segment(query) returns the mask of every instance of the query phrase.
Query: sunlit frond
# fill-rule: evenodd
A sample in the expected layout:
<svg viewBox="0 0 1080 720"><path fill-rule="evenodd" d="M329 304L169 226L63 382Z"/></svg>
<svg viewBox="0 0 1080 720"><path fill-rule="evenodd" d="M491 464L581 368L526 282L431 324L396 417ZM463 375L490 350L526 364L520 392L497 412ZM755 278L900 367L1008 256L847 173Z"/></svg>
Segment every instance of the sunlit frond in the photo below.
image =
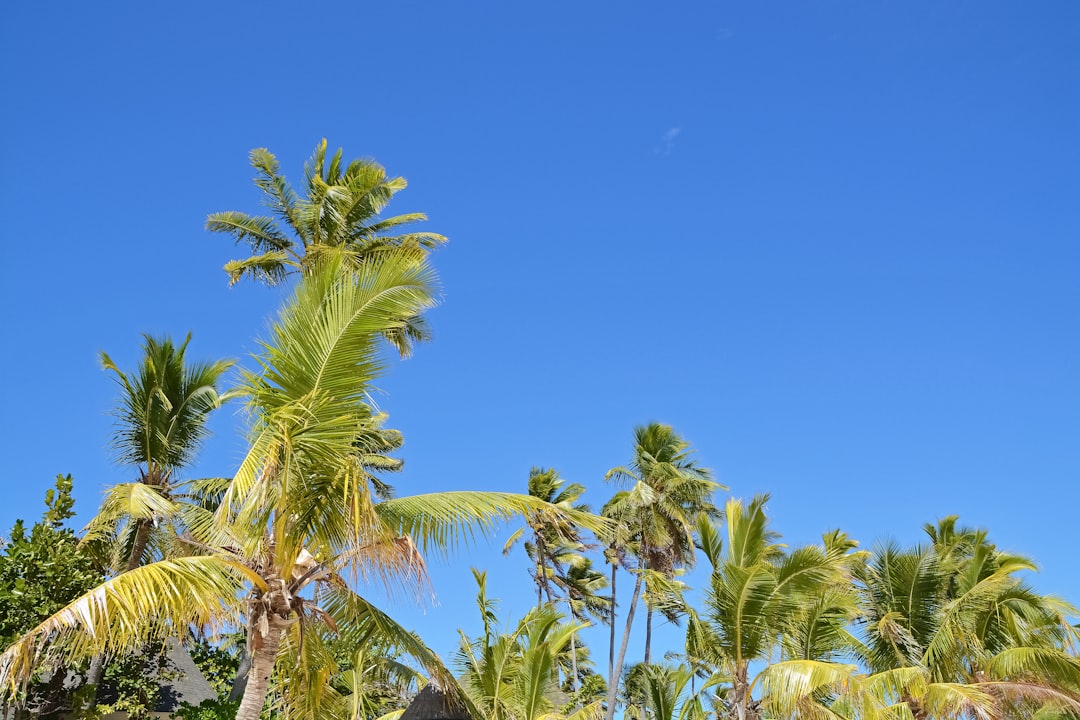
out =
<svg viewBox="0 0 1080 720"><path fill-rule="evenodd" d="M548 516L554 520L562 518L593 533L604 533L610 524L600 517L570 508L558 508L536 498L524 495L494 492L453 491L398 498L377 503L373 508L385 525L396 532L412 537L425 555L431 550L447 554L461 544L468 544L480 538L488 537L507 520L516 517Z"/></svg>
<svg viewBox="0 0 1080 720"><path fill-rule="evenodd" d="M182 635L189 626L236 621L238 610L237 594L244 581L253 579L246 569L215 557L193 557L158 562L131 570L106 582L82 596L17 640L0 657L0 692L13 692L39 670L72 663L99 654L120 654L141 647L148 639L168 634Z"/></svg>

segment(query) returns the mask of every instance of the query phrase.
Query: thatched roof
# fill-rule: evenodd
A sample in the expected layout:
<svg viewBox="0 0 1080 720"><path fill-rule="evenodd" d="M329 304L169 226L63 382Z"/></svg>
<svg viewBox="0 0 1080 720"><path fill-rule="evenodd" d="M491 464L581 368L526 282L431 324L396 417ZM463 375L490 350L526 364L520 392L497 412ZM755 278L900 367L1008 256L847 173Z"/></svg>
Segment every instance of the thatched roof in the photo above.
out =
<svg viewBox="0 0 1080 720"><path fill-rule="evenodd" d="M399 720L472 720L466 710L454 703L447 695L437 688L433 683L428 683L417 695L403 713Z"/></svg>

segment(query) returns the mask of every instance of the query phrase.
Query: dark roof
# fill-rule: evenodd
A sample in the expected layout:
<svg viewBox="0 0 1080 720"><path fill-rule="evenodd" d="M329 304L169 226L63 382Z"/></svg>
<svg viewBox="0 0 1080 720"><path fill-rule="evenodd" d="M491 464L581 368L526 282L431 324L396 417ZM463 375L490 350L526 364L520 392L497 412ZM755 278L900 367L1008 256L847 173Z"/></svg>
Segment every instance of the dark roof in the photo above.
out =
<svg viewBox="0 0 1080 720"><path fill-rule="evenodd" d="M173 712L180 709L181 703L185 702L196 706L206 699L217 699L218 695L209 684L186 649L178 643L170 640L167 651L160 657L156 652L146 657L144 672L147 677L157 681L161 692L154 712ZM114 694L106 685L99 694L98 703L106 703L115 700ZM77 687L81 682L81 678L77 678L73 684Z"/></svg>
<svg viewBox="0 0 1080 720"><path fill-rule="evenodd" d="M466 710L452 702L442 691L435 687L433 683L429 683L417 695L399 718L399 720L472 720Z"/></svg>
<svg viewBox="0 0 1080 720"><path fill-rule="evenodd" d="M208 699L217 699L218 695L205 678L186 649L177 644L170 647L166 657L179 673L179 677L163 681L161 685L161 698L155 710L161 712L178 710L182 701L195 706Z"/></svg>

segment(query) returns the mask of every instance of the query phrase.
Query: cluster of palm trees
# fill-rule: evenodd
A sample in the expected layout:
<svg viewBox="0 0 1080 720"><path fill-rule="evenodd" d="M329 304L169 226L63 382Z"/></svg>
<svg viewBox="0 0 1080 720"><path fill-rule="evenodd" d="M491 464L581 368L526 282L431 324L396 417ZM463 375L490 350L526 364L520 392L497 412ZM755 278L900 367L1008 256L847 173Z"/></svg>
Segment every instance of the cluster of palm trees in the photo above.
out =
<svg viewBox="0 0 1080 720"><path fill-rule="evenodd" d="M765 496L715 505L719 485L674 428L655 423L636 428L630 462L606 474L618 489L597 514L580 501L585 488L541 467L530 472L527 494L456 492L397 498L385 475L400 468L401 437L366 400L372 383L385 368L385 342L404 355L427 336L423 315L435 302L437 286L427 253L446 239L431 232L396 233L423 215L381 216L391 198L406 185L372 161L342 162L341 150L328 159L324 140L307 164L304 195L294 191L267 150L253 150L250 159L272 215L217 212L206 226L250 245L252 256L226 264L229 280L297 281L254 361L225 391L230 362L188 363L187 344L147 336L139 369L129 374L101 355L121 387L115 450L134 480L111 488L84 535L114 548L114 570L105 582L29 632L0 654L0 697L16 695L31 677L53 666L88 666L87 684L96 684L104 662L194 629L242 630L247 643L232 694L239 703L236 718L391 718L421 683L432 681L473 717L500 720L611 720L618 711L635 720L842 718L850 720L968 718L1080 718L1080 676L1074 608L1024 584L1030 561L995 549L982 531L960 528L952 517L927 528L929 542L915 549L884 545L866 553L841 532L829 533L817 544L789 549L769 526ZM516 516L526 521L504 546L524 545L538 603L526 616L502 630L482 572L475 572L483 633L466 636L451 666L369 600L372 585L424 589L426 553L447 551L460 539L486 535ZM248 424L247 454L225 476L185 480L182 475L204 438L209 414L230 399L245 402ZM685 624L685 647L655 662L652 632L655 614ZM611 625L605 682L579 632L592 622ZM636 610L645 604L643 662L624 667ZM700 556L710 564L708 585L693 592L681 579ZM619 608L615 589L627 574L632 583L629 602Z"/></svg>
<svg viewBox="0 0 1080 720"><path fill-rule="evenodd" d="M1035 592L1023 579L1035 567L1030 560L996 549L983 530L959 527L954 516L925 527L927 543L906 549L887 542L866 552L841 531L828 532L818 544L789 548L771 528L766 513L767 496L728 501L721 512L688 489L685 504L673 502L657 518L639 501L633 514L624 514L606 554L613 565L626 564L636 577L618 659L610 666L606 713L622 707L623 717L638 720L777 720L790 718L947 720L965 718L985 720L1062 720L1080 717L1080 626L1069 624L1079 611L1060 599ZM648 607L685 620L685 646L658 663L646 661L621 670L633 610L643 593ZM678 527L693 542L682 562L692 562L695 548L709 563L708 583L695 604L684 585L670 583L673 561L657 561L663 546L645 537L662 517L669 524L667 558L678 558ZM659 455L643 451L642 439L662 437L671 429L651 426L636 430L638 443L633 470L616 469L610 474L629 476L640 494L651 475L644 467ZM707 472L683 465L680 483L709 483ZM621 492L605 508L609 511L632 496L634 490ZM596 707L565 704L566 713ZM615 596L610 586L600 598L608 602Z"/></svg>
<svg viewBox="0 0 1080 720"><path fill-rule="evenodd" d="M397 499L378 473L401 465L385 454L401 442L366 401L370 386L386 364L379 345L386 339L403 353L425 336L422 314L436 303L436 278L425 252L443 239L429 232L392 236L387 233L424 216L416 214L380 220L378 215L404 183L368 160L342 165L340 151L327 162L324 141L307 165L307 194L301 198L279 174L275 158L262 149L250 156L275 218L222 212L209 218L208 229L228 232L253 246L254 256L225 266L232 280L248 275L274 283L295 271L300 277L254 361L227 393L218 389L229 362L185 365L186 344L148 338L139 372L128 375L103 354L103 364L115 373L123 389L116 446L120 460L137 468L138 481L112 487L86 535L113 540L119 561L111 578L26 634L0 654L0 693L13 696L35 673L92 660L89 681L94 682L107 658L139 652L149 643L167 636L185 636L192 627L242 628L247 636L244 672L234 688L240 700L237 718L258 719L275 682L274 709L285 717L337 716L356 699L341 680L339 663L322 640L330 634L350 640L357 650L374 643L419 661L428 676L453 691L458 685L434 653L357 591L376 583L421 589L426 581L424 554L488 532L510 517L545 517L599 531L604 524L586 513L555 507L526 495L461 491ZM204 435L207 414L230 397L247 403L249 450L230 476L179 482L177 471L190 459Z"/></svg>

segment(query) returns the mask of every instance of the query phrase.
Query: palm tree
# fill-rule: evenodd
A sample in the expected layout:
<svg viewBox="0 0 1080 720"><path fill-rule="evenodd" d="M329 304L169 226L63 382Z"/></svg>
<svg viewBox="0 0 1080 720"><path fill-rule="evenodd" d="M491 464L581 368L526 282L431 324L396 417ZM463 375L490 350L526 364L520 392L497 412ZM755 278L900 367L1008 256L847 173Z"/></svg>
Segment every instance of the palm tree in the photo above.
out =
<svg viewBox="0 0 1080 720"><path fill-rule="evenodd" d="M372 413L364 401L370 382L382 368L377 341L432 305L433 274L422 259L392 253L356 269L329 262L302 282L278 319L258 361L260 370L244 372L239 394L246 398L252 421L250 448L213 512L196 505L183 505L187 545L200 549L201 555L164 560L134 569L109 580L16 641L0 657L0 689L13 690L40 667L100 654L119 654L138 648L147 638L184 632L188 626L217 622L246 628L252 668L237 716L238 720L255 720L262 711L280 649L302 646L302 628L320 622L359 643L373 639L395 644L419 660L437 680L452 686L453 679L435 655L345 582L378 581L415 588L424 581L423 553L448 550L461 535L486 534L510 515L567 514L533 498L503 493L442 493L377 501L360 464L356 439L372 429ZM589 517L570 513L572 521L602 531ZM306 588L318 586L318 604Z"/></svg>
<svg viewBox="0 0 1080 720"><path fill-rule="evenodd" d="M533 564L531 572L537 587L538 608L546 597L548 605L554 607L553 585L563 590L570 606L571 618L576 622L583 619L576 613L575 604L583 608L588 601L595 609L603 604L593 593L600 588L580 552L586 547L579 528L569 524L547 520L531 522L511 535L503 547L506 555L524 535L527 529L531 531L530 539L524 543L526 552ZM567 483L556 470L533 467L530 471L528 482L528 494L558 507L584 513L591 512L587 504L577 502L586 489L578 483ZM578 678L576 633L572 633L570 639L572 664L571 687L576 694Z"/></svg>
<svg viewBox="0 0 1080 720"><path fill-rule="evenodd" d="M574 708L574 698L565 696L560 689L558 672L571 637L582 627L577 623L563 624L559 613L550 606L543 604L530 610L510 633L500 633L495 630L495 603L486 596L486 573L473 570L478 586L477 602L484 622L484 634L477 638L470 638L462 632L456 663L461 671L460 681L473 702L477 712L473 717L483 717L492 720L556 720L566 718L577 720L597 720L602 711L601 701L596 700L579 709Z"/></svg>
<svg viewBox="0 0 1080 720"><path fill-rule="evenodd" d="M630 692L639 698L644 712L640 716L641 720L704 720L710 715L702 695L712 686L707 685L696 692L693 687L694 671L688 667L663 664L643 665L636 666L637 671L627 678L636 686Z"/></svg>
<svg viewBox="0 0 1080 720"><path fill-rule="evenodd" d="M233 361L187 362L186 351L191 338L190 333L178 347L169 339L144 335L143 357L137 371L129 374L121 371L108 354L101 352L101 365L114 373L123 393L114 413L120 425L112 443L119 463L135 468L139 475L138 482L115 485L110 488L98 514L86 529L88 537L114 532L119 525L125 527L126 542L120 544L126 549L124 569L130 570L142 564L151 532L159 521L173 515L173 493L176 471L190 464L208 433L206 425L209 415L229 396L219 393L219 385L225 372L233 365Z"/></svg>
<svg viewBox="0 0 1080 720"><path fill-rule="evenodd" d="M850 603L827 601L851 587L852 543L840 535L830 534L821 546L805 546L788 551L778 542L779 536L769 529L764 507L769 496L758 496L746 506L739 500L728 500L724 513L726 528L718 528L703 517L697 525L701 547L712 567L705 614L707 641L694 643L696 649L728 682L720 703L730 720L761 720L766 717L786 717L800 710L809 713L818 709L818 694L841 686L855 673L855 666L834 661L844 648L842 631L853 615L843 615ZM831 639L808 652L805 647L808 638L820 637ZM765 667L752 678L750 669L764 663ZM784 644L794 638L793 647ZM721 539L726 531L727 544Z"/></svg>
<svg viewBox="0 0 1080 720"><path fill-rule="evenodd" d="M586 624L590 617L605 623L610 623L613 599L603 592L609 585L603 574L593 568L591 560L585 556L574 552L567 555L564 563L561 558L553 582L563 592L567 605L571 621L575 624ZM570 690L576 695L579 690L580 674L578 660L579 649L577 645L576 633L570 635L572 666Z"/></svg>
<svg viewBox="0 0 1080 720"><path fill-rule="evenodd" d="M554 578L559 574L563 560L584 549L580 534L580 529L568 524L559 524L548 518L546 522L535 520L514 532L506 542L503 549L504 556L524 537L526 530L531 531L530 538L524 544L526 552L533 564L531 572L537 588L538 606L542 603L546 595L548 604L554 604L552 589ZM578 483L567 483L556 470L535 467L530 470L528 481L528 494L560 508L571 509L584 513L591 512L588 505L577 502L586 489Z"/></svg>
<svg viewBox="0 0 1080 720"><path fill-rule="evenodd" d="M622 537L612 538L609 543L609 560L612 564L612 588L616 569L629 550L638 558L637 575L618 660L612 664L609 691L608 720L613 717L617 679L621 673L635 610L647 572L651 571L665 578L673 578L677 567L694 565L694 521L700 513L715 515L716 511L711 499L714 491L726 488L712 480L710 471L695 464L690 444L681 438L670 426L653 423L634 428L635 448L632 463L609 470L606 479L632 483L630 490L618 493L605 507L604 514L623 528ZM651 662L652 616L656 600L654 596L647 599L645 663Z"/></svg>
<svg viewBox="0 0 1080 720"><path fill-rule="evenodd" d="M1017 574L1036 569L1031 560L997 550L987 539L985 531L956 527L955 516L925 527L932 544L906 549L889 542L877 547L872 560L858 574L863 642L860 657L871 673L840 706L858 709L865 718L883 712L883 708L902 706L917 720L965 714L995 717L1033 717L1040 712L1080 713L1080 660L1067 649L1077 641L1077 631L1065 618L1077 615L1076 609L1054 598L1034 593Z"/></svg>
<svg viewBox="0 0 1080 720"><path fill-rule="evenodd" d="M107 537L119 539L115 546L120 557L113 563L123 570L131 570L143 563L152 534L159 525L163 531L175 517L176 473L192 461L208 433L206 425L210 413L228 397L219 393L219 384L233 361L187 363L186 351L191 339L190 332L182 344L176 346L171 339L144 335L143 356L137 370L131 374L122 372L106 352L100 354L102 367L114 373L122 391L120 402L114 411L119 427L112 442L118 462L135 469L139 477L137 482L118 484L109 488L98 513L84 531L83 544ZM88 669L86 703L88 707L96 703L97 687L102 677L104 657L95 656Z"/></svg>
<svg viewBox="0 0 1080 720"><path fill-rule="evenodd" d="M354 266L389 252L403 252L420 256L446 242L445 236L428 232L399 232L403 227L428 218L422 213L412 213L384 218L380 217L394 195L408 185L403 177L389 177L382 166L370 159L357 159L343 165L341 148L327 161L327 142L323 138L306 164L304 196L298 194L282 174L276 157L263 147L250 151L250 163L256 172L255 183L263 193L271 216L253 216L235 210L208 215L206 226L209 231L231 235L237 243L248 243L252 253L249 257L228 262L224 268L232 285L246 276L273 286L293 273L308 274L324 259L336 258ZM388 338L403 355L410 354L412 343L428 339L429 334L421 317L415 317L388 333Z"/></svg>

